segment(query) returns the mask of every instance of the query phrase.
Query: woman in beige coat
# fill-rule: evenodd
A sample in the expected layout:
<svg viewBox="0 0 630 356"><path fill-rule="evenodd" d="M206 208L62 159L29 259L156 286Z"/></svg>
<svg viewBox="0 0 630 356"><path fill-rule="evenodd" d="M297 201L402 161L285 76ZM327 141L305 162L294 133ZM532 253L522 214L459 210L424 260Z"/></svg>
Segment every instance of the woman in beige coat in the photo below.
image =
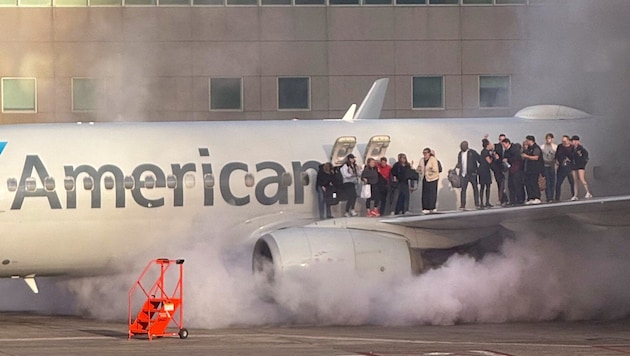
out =
<svg viewBox="0 0 630 356"><path fill-rule="evenodd" d="M422 181L422 205L423 213L436 212L437 195L439 175L439 164L437 159L431 149L427 147L423 151L423 157L420 161L417 170Z"/></svg>

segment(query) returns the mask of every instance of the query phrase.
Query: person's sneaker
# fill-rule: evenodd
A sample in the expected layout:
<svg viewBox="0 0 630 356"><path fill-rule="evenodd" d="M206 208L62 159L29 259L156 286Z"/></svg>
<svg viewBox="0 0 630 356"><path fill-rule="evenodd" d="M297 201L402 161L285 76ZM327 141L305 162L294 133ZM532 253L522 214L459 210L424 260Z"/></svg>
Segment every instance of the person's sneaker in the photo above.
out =
<svg viewBox="0 0 630 356"><path fill-rule="evenodd" d="M435 209L431 210L432 213L436 213L437 211L437 209Z"/></svg>
<svg viewBox="0 0 630 356"><path fill-rule="evenodd" d="M541 200L539 199L533 199L531 202L531 204L536 205L541 204Z"/></svg>
<svg viewBox="0 0 630 356"><path fill-rule="evenodd" d="M372 211L372 216L375 217L380 217L380 211L379 213L378 208L374 208Z"/></svg>
<svg viewBox="0 0 630 356"><path fill-rule="evenodd" d="M585 195L585 199L589 199L593 197L591 193L589 192L588 191Z"/></svg>
<svg viewBox="0 0 630 356"><path fill-rule="evenodd" d="M350 213L350 215L354 217L358 215L358 214L355 210L351 210Z"/></svg>
<svg viewBox="0 0 630 356"><path fill-rule="evenodd" d="M430 212L430 210L426 209L422 210L422 213L425 214L429 214Z"/></svg>
<svg viewBox="0 0 630 356"><path fill-rule="evenodd" d="M368 209L367 208L367 213L365 214L369 217L372 217L373 215L372 210Z"/></svg>
<svg viewBox="0 0 630 356"><path fill-rule="evenodd" d="M579 198L577 196L573 196L570 200L571 201L577 201Z"/></svg>
<svg viewBox="0 0 630 356"><path fill-rule="evenodd" d="M344 217L351 217L350 213L348 212L347 211L344 215Z"/></svg>
<svg viewBox="0 0 630 356"><path fill-rule="evenodd" d="M527 200L525 203L525 205L529 205L533 204L534 200L533 199L531 200Z"/></svg>

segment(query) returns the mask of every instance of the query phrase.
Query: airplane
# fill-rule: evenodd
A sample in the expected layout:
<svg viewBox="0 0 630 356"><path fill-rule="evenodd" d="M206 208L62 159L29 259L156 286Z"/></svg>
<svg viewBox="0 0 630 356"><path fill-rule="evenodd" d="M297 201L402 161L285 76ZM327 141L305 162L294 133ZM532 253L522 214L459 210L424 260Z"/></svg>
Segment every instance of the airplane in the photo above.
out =
<svg viewBox="0 0 630 356"><path fill-rule="evenodd" d="M341 120L214 122L39 124L1 126L0 135L0 277L23 278L34 292L38 292L35 276L90 276L114 273L132 261L152 259L201 240L221 240L225 247L244 246L254 273L262 273L266 264L272 266L273 277L325 263L353 271L389 275L420 273L427 268L424 252L463 246L505 230L527 229L538 224L549 226L560 220L575 226L628 227L626 215L630 206L630 196L616 196L544 205L422 215L338 218L320 221L316 219L315 173L323 161L340 165L348 154L355 153L362 165L368 158L393 157L402 151L417 162L424 147L433 147L445 168L454 167L461 140L469 140L472 148L479 148L483 135L505 133L516 143L530 133L541 139L546 132L580 134L592 157L588 167L593 191L624 192L605 177L616 168L607 166L603 159L602 125L597 118L559 107L544 106L544 118L527 109L522 117L435 119L380 119L388 79L377 79L358 110L353 104ZM453 210L459 194L450 189L443 173L439 188L439 210ZM413 193L411 211L418 211L419 193Z"/></svg>

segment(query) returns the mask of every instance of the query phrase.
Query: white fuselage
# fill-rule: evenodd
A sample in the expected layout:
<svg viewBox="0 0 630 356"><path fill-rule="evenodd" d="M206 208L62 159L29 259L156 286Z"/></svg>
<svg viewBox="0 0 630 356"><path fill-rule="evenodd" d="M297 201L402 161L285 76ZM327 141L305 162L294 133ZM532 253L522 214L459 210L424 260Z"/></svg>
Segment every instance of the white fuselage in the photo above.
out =
<svg viewBox="0 0 630 356"><path fill-rule="evenodd" d="M445 208L454 208L457 194L447 191L446 170L455 166L460 141L466 140L479 152L483 134L489 134L492 142L501 132L516 142L521 142L527 134L534 134L540 143L547 132L555 133L557 143L562 134L579 134L591 153L591 167L602 163L597 159L600 131L595 118L580 120L524 120L514 118L478 119L395 119L348 122L338 121L278 121L232 122L21 125L0 128L0 142L8 142L0 157L0 276L26 275L85 274L98 273L141 255L143 261L168 255L174 249L189 244L196 239L233 239L225 243L241 243L262 226L281 227L299 224L302 218L315 218L317 213L314 185L317 165L330 159L332 146L338 136L355 136L357 143L354 153L362 165L366 143L375 135L388 135L392 139L386 154L392 164L398 153L405 152L417 165L424 147L432 147L445 167L439 185L439 204ZM416 192L412 197L412 209L418 206L419 198ZM229 231L243 231L242 236L235 236ZM303 170L308 176L309 183L305 184ZM257 218L261 223L247 225Z"/></svg>

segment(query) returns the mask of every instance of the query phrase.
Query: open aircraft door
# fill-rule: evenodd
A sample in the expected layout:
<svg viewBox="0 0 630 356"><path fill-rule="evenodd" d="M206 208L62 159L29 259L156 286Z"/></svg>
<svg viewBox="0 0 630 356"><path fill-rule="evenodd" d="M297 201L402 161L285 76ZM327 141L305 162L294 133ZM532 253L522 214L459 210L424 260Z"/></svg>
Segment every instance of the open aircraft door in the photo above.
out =
<svg viewBox="0 0 630 356"><path fill-rule="evenodd" d="M352 153L356 145L356 137L352 136L342 136L337 138L331 152L331 158L330 162L336 167L343 165L348 154Z"/></svg>
<svg viewBox="0 0 630 356"><path fill-rule="evenodd" d="M390 144L390 136L386 135L378 135L370 138L370 140L366 148L364 156L364 162L367 163L368 158L372 158L378 161L382 157L386 155L387 149Z"/></svg>

